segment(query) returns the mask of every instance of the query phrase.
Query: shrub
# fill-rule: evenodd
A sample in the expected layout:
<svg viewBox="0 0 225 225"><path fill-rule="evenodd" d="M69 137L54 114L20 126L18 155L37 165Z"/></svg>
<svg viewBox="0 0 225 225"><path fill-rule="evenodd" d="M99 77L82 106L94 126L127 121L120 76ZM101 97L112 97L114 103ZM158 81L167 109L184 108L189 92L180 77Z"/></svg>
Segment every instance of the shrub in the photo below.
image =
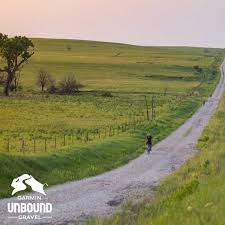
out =
<svg viewBox="0 0 225 225"><path fill-rule="evenodd" d="M112 93L110 92L105 92L101 94L103 95L101 96L106 97L113 97Z"/></svg>
<svg viewBox="0 0 225 225"><path fill-rule="evenodd" d="M203 71L203 69L197 65L192 67L194 68L193 69L198 73L202 73Z"/></svg>
<svg viewBox="0 0 225 225"><path fill-rule="evenodd" d="M81 87L83 87L76 79L74 75L70 75L65 77L64 78L59 84L59 93L62 94L74 94L79 92Z"/></svg>
<svg viewBox="0 0 225 225"><path fill-rule="evenodd" d="M69 45L66 46L66 47L68 51L71 51L72 47Z"/></svg>

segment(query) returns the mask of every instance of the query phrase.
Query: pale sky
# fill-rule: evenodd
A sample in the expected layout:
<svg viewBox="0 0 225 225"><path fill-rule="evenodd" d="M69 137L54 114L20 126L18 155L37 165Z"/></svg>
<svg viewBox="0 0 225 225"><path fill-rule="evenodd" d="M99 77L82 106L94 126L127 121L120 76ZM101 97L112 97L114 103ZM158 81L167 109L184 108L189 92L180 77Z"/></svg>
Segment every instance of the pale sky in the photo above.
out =
<svg viewBox="0 0 225 225"><path fill-rule="evenodd" d="M42 37L59 38L82 39L118 42L142 45L183 45L196 46L219 47L225 48L225 0L0 0L0 32L12 35L26 35L30 37Z"/></svg>

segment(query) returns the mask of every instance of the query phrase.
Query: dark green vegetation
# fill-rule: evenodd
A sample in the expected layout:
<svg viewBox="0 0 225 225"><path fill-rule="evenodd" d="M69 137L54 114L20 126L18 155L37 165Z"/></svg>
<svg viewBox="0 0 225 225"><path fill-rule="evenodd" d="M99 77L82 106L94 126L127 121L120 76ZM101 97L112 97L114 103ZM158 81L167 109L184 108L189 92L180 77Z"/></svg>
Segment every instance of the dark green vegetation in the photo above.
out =
<svg viewBox="0 0 225 225"><path fill-rule="evenodd" d="M221 59L218 55L222 52L218 49L205 50L200 48L142 47L118 44L82 41L34 39L35 49L35 54L21 72L20 83L21 89L8 98L0 97L0 113L5 116L0 118L0 149L2 153L0 157L0 181L1 185L0 192L0 197L10 197L10 181L23 173L30 173L43 183L47 181L51 185L95 175L122 165L139 155L143 150L143 141L146 133L150 132L154 137L154 143L161 140L174 130L193 114L207 96L211 94L219 77L218 69ZM146 121L130 127L127 131L111 137L97 139L87 142L79 141L72 145L44 151L43 140L53 141L55 136L71 135L80 132L90 132L96 129L107 129L111 126L118 126L136 118L146 118L144 95L146 95L150 105L152 96L155 95L156 103L156 118L151 124ZM58 83L68 74L75 74L79 82L84 85L81 93L73 96L54 95L40 92L40 88L36 86L36 75L41 68L45 68ZM23 156L20 151L22 137L31 142L36 138L42 140L42 145L37 146L38 150L34 155L27 147ZM10 152L7 154L7 143L10 139ZM202 69L201 73L193 67L197 65Z"/></svg>
<svg viewBox="0 0 225 225"><path fill-rule="evenodd" d="M225 207L225 197L224 193L225 187L225 137L225 94L217 112L210 121L209 125L204 131L198 143L198 148L200 152L195 158L189 161L180 169L172 175L167 178L156 190L156 196L149 204L147 201L141 205L129 206L121 213L109 220L103 222L99 221L97 222L91 221L90 224L106 225L117 225L121 224L132 225L172 225L188 225L192 224L199 225L224 225L225 223L224 211Z"/></svg>

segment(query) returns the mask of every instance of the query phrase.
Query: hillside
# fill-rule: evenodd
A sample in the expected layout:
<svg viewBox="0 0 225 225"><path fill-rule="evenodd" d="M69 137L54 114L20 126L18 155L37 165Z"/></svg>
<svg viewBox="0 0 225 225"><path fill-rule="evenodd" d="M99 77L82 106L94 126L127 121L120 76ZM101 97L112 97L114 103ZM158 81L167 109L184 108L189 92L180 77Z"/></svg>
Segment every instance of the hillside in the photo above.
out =
<svg viewBox="0 0 225 225"><path fill-rule="evenodd" d="M59 81L64 76L70 74L75 74L78 80L85 86L84 90L94 90L96 91L103 90L123 92L162 92L166 87L168 92L185 92L189 91L200 83L202 78L197 75L193 69L193 66L198 65L203 68L207 68L213 61L214 56L221 50L217 49L190 48L186 47L143 47L121 44L99 42L87 41L65 40L41 39L33 39L35 46L35 55L32 57L31 62L26 65L21 76L21 84L28 90L37 90L35 83L36 74L40 68L44 68L48 71Z"/></svg>
<svg viewBox="0 0 225 225"><path fill-rule="evenodd" d="M67 181L80 179L102 173L122 165L135 158L143 152L143 140L149 131L154 137L154 144L167 136L189 118L212 92L218 80L219 75L218 66L221 62L220 49L185 48L181 47L142 47L119 44L84 41L40 39L34 39L36 51L35 55L22 71L20 83L22 90L13 94L8 98L0 97L0 128L0 150L1 182L0 197L8 197L11 191L9 184L12 178L28 171L41 180L49 180L49 185L59 184ZM58 82L67 74L75 73L77 78L84 86L80 94L70 96L42 93L35 84L36 74L40 68L46 68ZM145 96L147 100L151 122L147 120ZM204 73L198 73L193 69L197 65L203 69ZM110 97L104 94L110 92Z"/></svg>

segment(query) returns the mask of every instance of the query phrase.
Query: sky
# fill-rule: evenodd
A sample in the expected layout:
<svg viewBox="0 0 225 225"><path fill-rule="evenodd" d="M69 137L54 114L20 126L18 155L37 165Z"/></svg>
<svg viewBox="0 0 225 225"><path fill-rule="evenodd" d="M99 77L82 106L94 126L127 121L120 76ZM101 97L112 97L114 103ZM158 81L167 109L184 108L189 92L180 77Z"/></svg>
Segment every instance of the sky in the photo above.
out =
<svg viewBox="0 0 225 225"><path fill-rule="evenodd" d="M141 45L158 45L165 46L169 45L178 46L194 46L217 47L225 48L225 0L0 0L0 32L11 35L25 35L31 37L62 38L93 40L126 43Z"/></svg>

